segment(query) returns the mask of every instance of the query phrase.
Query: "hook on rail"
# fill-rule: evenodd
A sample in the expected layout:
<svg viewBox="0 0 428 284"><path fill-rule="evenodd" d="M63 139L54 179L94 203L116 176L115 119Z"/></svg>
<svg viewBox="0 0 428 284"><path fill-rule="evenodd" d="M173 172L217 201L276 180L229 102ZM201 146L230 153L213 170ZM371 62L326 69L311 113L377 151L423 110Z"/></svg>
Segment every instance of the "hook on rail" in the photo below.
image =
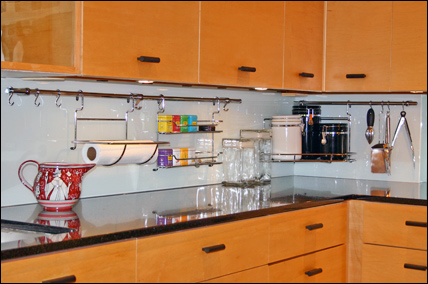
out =
<svg viewBox="0 0 428 284"><path fill-rule="evenodd" d="M61 92L58 88L57 90L58 94L57 94L55 102L55 104L59 109L62 105L62 103L58 104L59 98L60 100Z"/></svg>
<svg viewBox="0 0 428 284"><path fill-rule="evenodd" d="M165 99L163 95L161 93L160 98L161 96L161 100L158 101L158 106L159 112L158 110L157 114L162 113L166 112L165 111Z"/></svg>
<svg viewBox="0 0 428 284"><path fill-rule="evenodd" d="M227 104L231 103L230 102L230 99L229 98L225 98L225 103L223 107L223 111L227 112L228 111L230 110L228 109L226 109Z"/></svg>
<svg viewBox="0 0 428 284"><path fill-rule="evenodd" d="M38 89L37 88L35 89L36 91L35 97L36 95L34 103L38 108L40 106L41 102L36 103L38 102L37 101L39 97L40 93Z"/></svg>
<svg viewBox="0 0 428 284"><path fill-rule="evenodd" d="M14 89L12 87L8 87L10 88L6 89L6 93L9 93L9 97L8 102L10 106L13 106L14 104L14 102L11 102L11 100L14 94Z"/></svg>

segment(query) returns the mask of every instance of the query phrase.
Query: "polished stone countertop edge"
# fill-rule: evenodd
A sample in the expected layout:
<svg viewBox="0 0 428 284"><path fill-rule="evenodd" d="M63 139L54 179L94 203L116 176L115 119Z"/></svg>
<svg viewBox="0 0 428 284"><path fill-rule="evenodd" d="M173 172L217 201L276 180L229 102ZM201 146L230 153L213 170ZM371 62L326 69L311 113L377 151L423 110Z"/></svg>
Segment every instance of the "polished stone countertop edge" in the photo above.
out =
<svg viewBox="0 0 428 284"><path fill-rule="evenodd" d="M18 258L53 252L58 252L69 249L80 248L93 245L107 244L111 242L131 240L137 238L191 229L237 221L266 216L281 213L293 211L338 203L348 200L358 200L380 202L408 205L427 206L427 200L411 199L407 198L385 197L369 196L352 194L348 195L335 197L324 200L291 204L232 214L182 222L171 224L131 230L76 239L59 242L38 245L1 251L1 261L12 260Z"/></svg>

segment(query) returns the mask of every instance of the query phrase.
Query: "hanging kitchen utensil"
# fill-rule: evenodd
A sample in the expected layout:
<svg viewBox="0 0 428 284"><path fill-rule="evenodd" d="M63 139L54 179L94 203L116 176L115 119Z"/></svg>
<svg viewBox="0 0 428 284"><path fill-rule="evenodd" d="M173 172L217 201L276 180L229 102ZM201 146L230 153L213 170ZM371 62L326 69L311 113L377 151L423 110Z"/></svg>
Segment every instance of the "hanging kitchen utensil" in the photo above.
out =
<svg viewBox="0 0 428 284"><path fill-rule="evenodd" d="M386 171L390 176L391 172L391 161L390 156L391 158L391 151L390 153L391 148L390 133L390 111L389 102L388 105L388 110L386 114L386 120L385 139L385 144L386 144L384 148L385 156L385 163Z"/></svg>
<svg viewBox="0 0 428 284"><path fill-rule="evenodd" d="M382 132L382 126L384 122L386 124L386 118L383 122L382 119L384 113L384 109L382 104L382 108L380 113L379 114L379 143L375 145L371 148L371 172L374 173L387 173L386 157L388 150L388 144L386 141L386 136L388 136L386 133L387 131L385 130L385 135L383 138L383 142L381 142Z"/></svg>
<svg viewBox="0 0 428 284"><path fill-rule="evenodd" d="M370 104L370 108L367 113L367 123L368 127L365 133L365 136L369 144L371 144L373 140L374 136L374 131L373 127L375 118L375 114L373 109Z"/></svg>
<svg viewBox="0 0 428 284"><path fill-rule="evenodd" d="M412 152L413 168L415 168L415 157L414 148L412 142L412 140L409 127L407 121L406 116L406 112L404 111L404 107L403 105L403 110L400 114L401 116L394 134L394 136L391 143L390 151L391 151L395 148L394 147L398 134L404 124L405 129L410 141L410 149Z"/></svg>

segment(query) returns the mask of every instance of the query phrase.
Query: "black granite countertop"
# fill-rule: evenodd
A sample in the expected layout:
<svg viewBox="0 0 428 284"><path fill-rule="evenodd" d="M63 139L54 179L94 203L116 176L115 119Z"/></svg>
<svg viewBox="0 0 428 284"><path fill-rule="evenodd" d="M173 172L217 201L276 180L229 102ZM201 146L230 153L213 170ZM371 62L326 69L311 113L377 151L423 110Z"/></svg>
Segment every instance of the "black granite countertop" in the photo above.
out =
<svg viewBox="0 0 428 284"><path fill-rule="evenodd" d="M220 184L199 186L84 199L78 201L71 212L47 212L38 204L2 207L1 212L2 219L55 226L73 228L74 232L58 234L39 234L2 231L1 260L6 260L49 252L147 236L264 216L284 212L336 203L351 199L357 199L382 202L427 206L427 194L426 183L412 183L369 181L325 178L289 176L289 177L274 178L270 184L245 188L235 187L225 187Z"/></svg>

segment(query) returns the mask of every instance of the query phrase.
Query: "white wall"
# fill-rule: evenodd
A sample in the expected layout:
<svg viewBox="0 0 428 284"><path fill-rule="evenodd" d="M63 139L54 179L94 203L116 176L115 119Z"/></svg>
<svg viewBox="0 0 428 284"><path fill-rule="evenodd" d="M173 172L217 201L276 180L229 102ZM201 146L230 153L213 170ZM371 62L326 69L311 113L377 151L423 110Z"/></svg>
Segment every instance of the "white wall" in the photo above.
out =
<svg viewBox="0 0 428 284"><path fill-rule="evenodd" d="M9 107L8 95L3 92L6 88L12 86L16 88L24 87L55 90L98 92L127 94L131 92L152 95L203 97L213 98L217 96L242 99L243 104L228 104L229 112L221 111L215 118L225 121L217 127L224 132L215 135L215 149L220 152L222 138L239 138L239 129L255 129L262 128L264 118L290 111L293 98L284 97L277 93L264 93L252 91L236 91L200 88L145 86L137 84L102 83L96 82L38 82L2 78L1 123L1 206L31 203L37 202L31 191L22 185L17 174L20 163L30 159L40 162L58 162L83 163L80 143L75 151L69 149L74 139L74 110L80 107L80 100L76 101L74 97L63 97L61 109L55 106L55 96L40 96L42 103L39 108L34 105L35 96L15 96L11 99L16 103ZM88 197L199 185L220 183L222 179L222 165L166 169L153 170L156 166L117 165L109 167L97 166L83 178L82 198ZM158 108L156 101L141 102L142 109L129 114L129 131L128 138L132 140L157 139L157 119L156 115ZM84 110L78 113L78 117L112 117L123 118L125 113L131 106L125 100L89 97L84 99ZM125 139L125 122L78 122L78 139ZM173 102L167 101L165 114L197 114L199 119L211 119L211 114L218 108L210 103L186 102ZM187 135L160 135L159 140L170 141L172 147L202 146L205 141L211 139L211 134L189 134ZM293 175L293 164L284 164L273 165L273 176ZM26 166L24 174L31 183L36 174L36 167Z"/></svg>
<svg viewBox="0 0 428 284"><path fill-rule="evenodd" d="M39 96L42 103L39 108L34 105L35 96L13 96L14 106L8 106L8 95L3 92L8 87L20 88L24 87L55 90L119 93L142 93L146 95L184 96L195 97L225 97L242 99L243 104L228 104L229 112L222 111L215 117L224 121L218 128L224 132L215 135L215 151L221 151L221 138L238 138L240 129L261 129L264 117L291 113L293 101L302 99L309 100L413 100L418 102L418 106L406 108L416 154L416 169L412 168L410 155L404 133L400 133L392 159L392 175L370 174L370 148L364 137L367 107L355 106L351 108L352 120L352 151L357 152L354 163L273 163L273 176L300 175L411 182L426 181L426 174L419 173L426 168L426 96L417 95L393 96L311 96L302 98L284 97L277 93L268 93L239 90L223 90L211 88L159 86L144 86L136 84L66 81L62 82L47 82L25 81L20 79L2 78L1 121L1 206L35 203L35 198L31 192L19 182L17 172L20 164L26 160L32 159L41 162L59 162L82 163L81 145L74 151L69 149L74 139L74 110L80 107L80 101L76 101L74 97L63 97L61 109L55 106L55 96ZM84 177L82 198L98 196L218 183L222 181L222 166L218 165L211 168L206 166L154 170L155 166L118 165L110 167L97 166ZM156 101L141 102L142 110L136 110L129 115L129 140L157 139ZM112 117L123 118L125 113L130 107L126 100L99 98L85 98L85 107L78 117ZM124 123L99 123L79 122L78 139L124 139L125 131ZM209 119L216 107L209 103L177 102L166 102L166 114L197 114L199 119ZM211 134L170 136L161 135L158 140L169 141L173 147L202 146L206 139L210 140ZM334 106L322 106L322 116L346 116L346 107ZM391 127L394 132L402 107L391 107ZM35 168L25 167L25 175L30 182L35 175ZM375 106L376 114L381 109Z"/></svg>

